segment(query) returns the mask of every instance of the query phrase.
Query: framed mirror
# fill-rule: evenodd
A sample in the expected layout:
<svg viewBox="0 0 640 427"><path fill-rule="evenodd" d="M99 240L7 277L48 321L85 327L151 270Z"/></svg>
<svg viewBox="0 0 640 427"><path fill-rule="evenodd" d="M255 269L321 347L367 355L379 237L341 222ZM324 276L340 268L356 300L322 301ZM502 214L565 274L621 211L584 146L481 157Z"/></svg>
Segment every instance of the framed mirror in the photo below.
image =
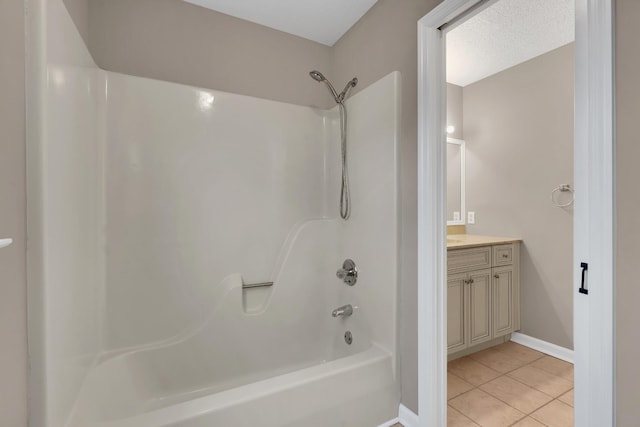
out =
<svg viewBox="0 0 640 427"><path fill-rule="evenodd" d="M447 225L464 225L466 213L465 208L465 141L451 138L447 138Z"/></svg>

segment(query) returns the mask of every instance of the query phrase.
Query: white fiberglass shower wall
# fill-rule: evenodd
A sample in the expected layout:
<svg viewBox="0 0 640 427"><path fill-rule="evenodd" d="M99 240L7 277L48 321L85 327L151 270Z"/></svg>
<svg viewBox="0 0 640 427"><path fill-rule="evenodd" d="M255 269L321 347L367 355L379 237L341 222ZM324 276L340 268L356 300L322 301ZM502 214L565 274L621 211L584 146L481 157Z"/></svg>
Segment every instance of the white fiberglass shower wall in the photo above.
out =
<svg viewBox="0 0 640 427"><path fill-rule="evenodd" d="M232 425L237 426L374 426L397 415L396 320L398 214L396 145L399 120L399 74L393 73L349 99L349 162L353 213L348 221L339 220L340 146L337 108L328 111L101 71L95 65L60 0L30 0L28 9L29 43L28 143L29 299L32 427L89 426L135 427ZM358 283L350 288L334 275L346 258L353 258L359 270ZM347 303L355 307L353 316L333 319L332 310ZM243 283L274 282L273 286L243 290ZM345 343L344 332L352 332L353 344Z"/></svg>

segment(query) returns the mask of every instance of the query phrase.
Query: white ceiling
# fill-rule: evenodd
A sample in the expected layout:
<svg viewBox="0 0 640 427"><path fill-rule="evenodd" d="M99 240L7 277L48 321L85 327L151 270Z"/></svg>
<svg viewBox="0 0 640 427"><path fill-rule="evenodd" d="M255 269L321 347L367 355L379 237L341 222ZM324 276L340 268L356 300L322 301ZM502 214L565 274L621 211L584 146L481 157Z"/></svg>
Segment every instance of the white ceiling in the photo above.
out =
<svg viewBox="0 0 640 427"><path fill-rule="evenodd" d="M237 0L183 0L185 1L229 15L256 23L327 45L332 46L349 29L375 4L377 0Z"/></svg>
<svg viewBox="0 0 640 427"><path fill-rule="evenodd" d="M574 0L500 0L448 32L446 37L447 47L447 81L463 87L467 85L574 41Z"/></svg>

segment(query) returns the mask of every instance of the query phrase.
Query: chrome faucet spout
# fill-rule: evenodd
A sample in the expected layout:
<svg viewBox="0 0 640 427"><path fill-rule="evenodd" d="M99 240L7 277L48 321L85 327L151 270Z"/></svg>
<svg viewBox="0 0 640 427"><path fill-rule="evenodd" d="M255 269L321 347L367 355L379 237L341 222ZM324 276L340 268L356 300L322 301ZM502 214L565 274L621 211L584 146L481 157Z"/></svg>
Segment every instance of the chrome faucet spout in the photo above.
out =
<svg viewBox="0 0 640 427"><path fill-rule="evenodd" d="M335 317L347 317L352 315L353 313L353 309L352 305L348 304L349 305L342 306L336 309L332 312L332 316Z"/></svg>

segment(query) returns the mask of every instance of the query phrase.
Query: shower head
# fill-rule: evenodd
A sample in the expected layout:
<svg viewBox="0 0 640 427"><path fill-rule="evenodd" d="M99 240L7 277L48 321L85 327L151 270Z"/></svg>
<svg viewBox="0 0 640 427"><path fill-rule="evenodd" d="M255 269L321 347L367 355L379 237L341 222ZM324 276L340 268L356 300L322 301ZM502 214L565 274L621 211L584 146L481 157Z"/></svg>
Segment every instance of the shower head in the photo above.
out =
<svg viewBox="0 0 640 427"><path fill-rule="evenodd" d="M319 82L322 82L326 80L326 79L323 75L323 74L316 70L314 70L309 73L309 74L313 79Z"/></svg>
<svg viewBox="0 0 640 427"><path fill-rule="evenodd" d="M329 81L325 78L323 74L316 70L314 70L309 73L311 77L315 80L319 82L323 82L326 84L335 100L337 103L341 103L341 101L335 89Z"/></svg>

